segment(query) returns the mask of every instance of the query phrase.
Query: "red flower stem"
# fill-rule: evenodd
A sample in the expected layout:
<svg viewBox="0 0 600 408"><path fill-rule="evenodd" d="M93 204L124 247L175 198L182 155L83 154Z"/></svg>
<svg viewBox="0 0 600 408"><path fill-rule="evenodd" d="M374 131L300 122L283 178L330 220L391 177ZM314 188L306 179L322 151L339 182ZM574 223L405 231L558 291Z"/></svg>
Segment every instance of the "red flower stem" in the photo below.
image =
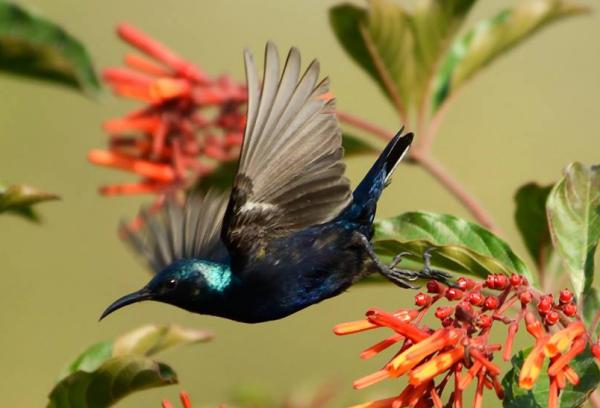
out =
<svg viewBox="0 0 600 408"><path fill-rule="evenodd" d="M455 367L455 377L454 386L455 384L453 396L454 401L453 408L463 408L462 399L462 390L460 386L462 382L462 377L461 373L462 369L462 364L458 363Z"/></svg>
<svg viewBox="0 0 600 408"><path fill-rule="evenodd" d="M433 388L430 390L431 394L431 398L435 408L443 408L444 406L442 401L439 395L435 389L436 388Z"/></svg>
<svg viewBox="0 0 600 408"><path fill-rule="evenodd" d="M497 315L501 315L516 302L518 298L517 295L513 295L511 298L506 301L504 299L500 299L501 307L493 314Z"/></svg>
<svg viewBox="0 0 600 408"><path fill-rule="evenodd" d="M486 373L485 368L483 368L479 371L476 391L473 406L473 408L481 408L483 404L483 398L484 384L485 384L484 380Z"/></svg>

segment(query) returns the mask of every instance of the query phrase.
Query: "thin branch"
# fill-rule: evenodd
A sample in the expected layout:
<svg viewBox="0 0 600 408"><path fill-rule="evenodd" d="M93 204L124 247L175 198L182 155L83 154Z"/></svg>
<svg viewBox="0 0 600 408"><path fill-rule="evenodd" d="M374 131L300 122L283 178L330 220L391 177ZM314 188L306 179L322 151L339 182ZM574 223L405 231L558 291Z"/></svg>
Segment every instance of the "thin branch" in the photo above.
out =
<svg viewBox="0 0 600 408"><path fill-rule="evenodd" d="M365 120L357 116L338 110L336 110L337 116L340 122L344 123L372 134L383 140L388 141L395 135L386 129Z"/></svg>
<svg viewBox="0 0 600 408"><path fill-rule="evenodd" d="M600 394L597 389L590 395L589 399L590 405L595 408L600 408Z"/></svg>
<svg viewBox="0 0 600 408"><path fill-rule="evenodd" d="M411 151L409 157L413 163L420 165L433 177L451 193L455 196L480 224L497 233L500 233L500 229L495 223L492 218L474 196L473 196L462 186L460 182L448 174L447 170L442 167L440 163L434 160L428 152L421 150L417 147ZM393 133L366 120L351 114L338 110L337 114L339 121L370 133L384 140L388 140L393 137Z"/></svg>
<svg viewBox="0 0 600 408"><path fill-rule="evenodd" d="M455 98L458 93L456 90L455 92L451 93L449 97L445 99L441 106L437 110L433 115L426 130L420 135L417 141L419 150L429 153L434 140L437 135L440 125L448 110L451 105L451 101Z"/></svg>
<svg viewBox="0 0 600 408"><path fill-rule="evenodd" d="M462 203L465 208L470 212L477 221L485 227L496 233L500 233L500 229L495 223L490 215L476 198L466 190L459 181L452 177L444 167L427 153L423 153L418 150L413 150L413 159L420 165Z"/></svg>

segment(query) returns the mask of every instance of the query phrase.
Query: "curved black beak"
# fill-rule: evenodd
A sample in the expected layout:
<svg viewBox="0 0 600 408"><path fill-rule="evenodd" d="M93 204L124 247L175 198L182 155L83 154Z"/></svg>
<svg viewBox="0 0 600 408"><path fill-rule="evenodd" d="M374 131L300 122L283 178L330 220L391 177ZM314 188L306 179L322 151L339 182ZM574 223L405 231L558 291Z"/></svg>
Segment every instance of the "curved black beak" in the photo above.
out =
<svg viewBox="0 0 600 408"><path fill-rule="evenodd" d="M124 296L120 298L111 304L102 314L99 320L103 319L110 314L119 309L125 306L142 301L146 300L150 300L152 296L150 292L147 288L143 288L140 290Z"/></svg>

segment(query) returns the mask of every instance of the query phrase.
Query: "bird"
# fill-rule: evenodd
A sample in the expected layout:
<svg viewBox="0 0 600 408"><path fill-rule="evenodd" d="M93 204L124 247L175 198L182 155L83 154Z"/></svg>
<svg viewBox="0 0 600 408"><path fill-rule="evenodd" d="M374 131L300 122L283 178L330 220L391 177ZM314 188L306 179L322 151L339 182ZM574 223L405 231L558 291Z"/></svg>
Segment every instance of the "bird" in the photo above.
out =
<svg viewBox="0 0 600 408"><path fill-rule="evenodd" d="M443 272L433 270L427 265L420 271L401 269L397 266L404 254L399 254L389 265L380 260L373 249L374 220L378 201L397 166L406 155L413 140L413 134L401 130L392 138L353 192L344 171L342 136L335 112L335 101L330 95L328 78L319 81L320 72L319 61L313 60L302 74L300 52L294 46L290 49L282 70L277 46L268 41L265 51L263 77L261 82L252 52L245 50L244 57L248 96L246 125L236 175L229 192L189 193L183 202L169 195L160 211L140 210L143 228L135 229L125 223L120 226L121 237L147 261L155 275L144 287L115 301L105 310L100 319L127 305L148 300L166 303L194 313L216 316L244 323L259 323L283 318L326 299L339 295L367 275L378 273L401 287L413 288L415 279L444 278Z"/></svg>

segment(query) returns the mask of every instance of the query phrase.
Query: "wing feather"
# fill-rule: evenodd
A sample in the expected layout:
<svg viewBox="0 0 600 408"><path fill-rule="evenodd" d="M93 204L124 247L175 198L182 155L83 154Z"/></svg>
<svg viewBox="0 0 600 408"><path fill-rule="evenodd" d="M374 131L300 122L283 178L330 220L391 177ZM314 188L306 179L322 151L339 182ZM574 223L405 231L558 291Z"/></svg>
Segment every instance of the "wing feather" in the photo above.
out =
<svg viewBox="0 0 600 408"><path fill-rule="evenodd" d="M155 273L160 271L175 261L181 259L198 258L215 261L222 261L228 257L227 251L220 238L220 233L229 195L221 193L209 192L205 195L199 194L193 194L187 197L184 203L180 203L172 196L168 197L162 207L157 212L144 207L139 213L139 227L135 227L130 223L122 223L119 230L121 236L132 248L136 252L144 258Z"/></svg>
<svg viewBox="0 0 600 408"><path fill-rule="evenodd" d="M253 56L249 51L245 52L246 73L248 84L248 107L247 122L237 175L225 218L222 236L230 250L249 253L256 244L289 234L297 230L329 221L339 214L351 201L351 192L348 180L344 176L345 166L342 160L341 132L335 116L335 102L328 98L329 82L326 78L319 82L319 63L315 59L301 76L301 54L292 47L280 74L279 55L275 46L269 42L266 47L264 74L261 87Z"/></svg>

